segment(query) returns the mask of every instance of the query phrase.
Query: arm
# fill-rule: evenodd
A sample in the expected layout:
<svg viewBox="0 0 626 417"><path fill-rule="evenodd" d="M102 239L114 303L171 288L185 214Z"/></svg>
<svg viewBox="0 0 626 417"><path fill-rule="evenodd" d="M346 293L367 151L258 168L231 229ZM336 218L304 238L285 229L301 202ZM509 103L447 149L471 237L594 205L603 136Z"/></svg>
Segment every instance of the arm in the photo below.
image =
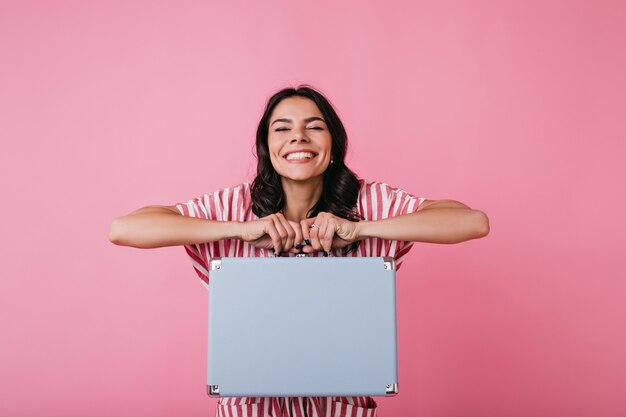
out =
<svg viewBox="0 0 626 417"><path fill-rule="evenodd" d="M234 222L215 221L184 216L179 212L176 206L146 206L127 215L113 220L109 232L109 240L116 245L127 246L139 248L154 248L181 245L187 245L234 238L240 235L239 227L242 223Z"/></svg>
<svg viewBox="0 0 626 417"><path fill-rule="evenodd" d="M376 221L357 222L355 232L358 239L373 237L394 240L435 243L457 243L486 236L489 232L489 220L486 214L481 211L474 210L462 203L452 200L425 200L415 213L408 214Z"/></svg>
<svg viewBox="0 0 626 417"><path fill-rule="evenodd" d="M115 219L110 226L109 235L109 240L116 245L127 246L146 249L182 245L189 245L210 242L227 239L241 239L248 242L257 247L272 248L277 252L284 250L291 250L295 252L294 244L302 241L302 234L297 223L287 221L281 213L267 216L263 218L248 222L230 221L219 221L183 216L175 206L147 206L122 217Z"/></svg>
<svg viewBox="0 0 626 417"><path fill-rule="evenodd" d="M307 247L303 250L308 253L322 249L328 251L332 248L341 248L355 241L367 238L378 238L392 240L435 243L457 243L486 236L489 232L489 222L485 213L470 208L462 203L451 200L425 200L414 213L391 217L380 220L354 222L337 217L330 213L322 212L315 217L301 221L304 239L309 239L312 243L311 247Z"/></svg>

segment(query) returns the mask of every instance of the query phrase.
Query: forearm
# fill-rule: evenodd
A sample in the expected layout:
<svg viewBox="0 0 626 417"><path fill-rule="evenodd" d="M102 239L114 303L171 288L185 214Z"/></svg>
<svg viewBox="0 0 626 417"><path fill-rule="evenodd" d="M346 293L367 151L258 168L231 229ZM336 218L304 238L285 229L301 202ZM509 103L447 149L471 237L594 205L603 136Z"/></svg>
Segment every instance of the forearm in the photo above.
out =
<svg viewBox="0 0 626 417"><path fill-rule="evenodd" d="M241 222L230 222L214 221L183 216L167 210L151 207L139 210L126 216L115 219L111 225L109 235L110 241L117 245L141 248L153 248L201 243L239 237Z"/></svg>
<svg viewBox="0 0 626 417"><path fill-rule="evenodd" d="M486 236L489 231L489 224L487 216L483 212L464 207L444 207L427 208L410 214L374 221L357 222L357 234L360 239L372 237L394 240L411 241L433 243L457 243Z"/></svg>

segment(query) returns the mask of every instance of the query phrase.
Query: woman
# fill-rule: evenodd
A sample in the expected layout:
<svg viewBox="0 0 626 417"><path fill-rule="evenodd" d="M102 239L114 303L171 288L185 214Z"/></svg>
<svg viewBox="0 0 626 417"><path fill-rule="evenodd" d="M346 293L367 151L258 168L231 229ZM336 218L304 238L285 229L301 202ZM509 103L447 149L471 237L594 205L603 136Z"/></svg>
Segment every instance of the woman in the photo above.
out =
<svg viewBox="0 0 626 417"><path fill-rule="evenodd" d="M282 89L270 98L257 129L256 146L258 161L257 175L252 185L242 184L171 206L147 206L112 222L109 239L115 244L143 248L184 245L196 272L206 285L209 281L208 264L210 258L224 256L271 256L276 252L290 255L306 252L319 257L331 252L336 256L393 256L398 269L414 242L455 243L486 236L489 230L488 218L485 214L456 201L418 199L403 191L383 183L360 180L343 164L347 148L347 137L344 127L329 101L318 92L307 86ZM291 397L287 398L221 398L217 406L217 416L335 416L337 411L342 416L376 416L376 402L370 397Z"/></svg>

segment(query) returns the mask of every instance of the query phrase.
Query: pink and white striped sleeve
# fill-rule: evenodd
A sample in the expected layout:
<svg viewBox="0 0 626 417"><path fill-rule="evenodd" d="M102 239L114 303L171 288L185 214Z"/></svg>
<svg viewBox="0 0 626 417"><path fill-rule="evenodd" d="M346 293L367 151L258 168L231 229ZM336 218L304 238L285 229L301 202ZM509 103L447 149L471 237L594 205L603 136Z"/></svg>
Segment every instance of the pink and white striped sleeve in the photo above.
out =
<svg viewBox="0 0 626 417"><path fill-rule="evenodd" d="M245 183L232 187L223 189L192 199L185 203L175 204L181 215L208 220L225 221L243 221L251 219L249 184ZM242 256L245 248L249 250L249 246L240 241L230 239L183 246L190 258L195 271L204 284L208 287L209 279L208 265L212 258L227 256Z"/></svg>
<svg viewBox="0 0 626 417"><path fill-rule="evenodd" d="M185 250L191 260L193 268L204 285L208 286L209 280L209 276L208 267L209 261L213 256L210 243L199 243L201 244L184 245ZM215 219L211 212L210 205L206 203L210 200L210 195L206 194L203 197L192 199L185 203L178 203L176 206L180 213L185 216L210 220Z"/></svg>
<svg viewBox="0 0 626 417"><path fill-rule="evenodd" d="M423 197L416 197L401 189L384 184L384 187L381 188L386 204L384 204L385 210L383 214L383 218L392 217L403 215L416 212L418 208L426 199ZM413 246L415 242L397 241L393 255L396 263L398 269Z"/></svg>
<svg viewBox="0 0 626 417"><path fill-rule="evenodd" d="M427 199L422 197L418 198L401 189L389 185L385 183L363 180L360 195L359 210L366 220L381 220L387 218L408 214L416 211L421 203ZM370 238L362 242L362 246L363 256L390 256L394 258L396 262L396 267L399 268L408 253L413 246L413 242L409 242L374 238Z"/></svg>

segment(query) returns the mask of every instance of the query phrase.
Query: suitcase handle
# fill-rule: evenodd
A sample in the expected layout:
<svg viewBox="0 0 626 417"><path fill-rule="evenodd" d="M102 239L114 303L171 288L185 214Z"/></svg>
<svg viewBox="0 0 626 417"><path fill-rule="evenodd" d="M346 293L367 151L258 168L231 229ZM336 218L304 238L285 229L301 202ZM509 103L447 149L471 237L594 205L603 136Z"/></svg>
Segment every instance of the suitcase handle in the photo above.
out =
<svg viewBox="0 0 626 417"><path fill-rule="evenodd" d="M277 253L273 250L273 257L288 257L288 256L281 252ZM331 252L322 251L317 251L319 252L317 253L322 252L324 253L323 257L334 257L334 256L331 250ZM313 257L312 254L300 253L299 253L294 256L296 257Z"/></svg>

